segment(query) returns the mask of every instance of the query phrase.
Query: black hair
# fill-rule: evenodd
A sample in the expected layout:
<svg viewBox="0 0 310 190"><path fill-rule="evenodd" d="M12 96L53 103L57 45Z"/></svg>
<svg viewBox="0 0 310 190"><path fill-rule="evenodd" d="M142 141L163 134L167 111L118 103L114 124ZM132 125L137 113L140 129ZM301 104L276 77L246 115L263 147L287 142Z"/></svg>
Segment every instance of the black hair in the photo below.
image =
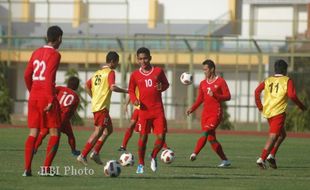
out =
<svg viewBox="0 0 310 190"><path fill-rule="evenodd" d="M106 63L116 62L119 61L119 56L117 52L113 51L109 51L107 55L106 56Z"/></svg>
<svg viewBox="0 0 310 190"><path fill-rule="evenodd" d="M54 42L58 40L61 35L62 37L63 33L63 32L61 28L60 27L55 25L56 26L50 26L47 31L47 41L50 42Z"/></svg>
<svg viewBox="0 0 310 190"><path fill-rule="evenodd" d="M210 59L205 60L202 64L203 65L208 65L209 70L210 69L214 68L215 71L215 63Z"/></svg>
<svg viewBox="0 0 310 190"><path fill-rule="evenodd" d="M145 47L141 47L137 50L136 54L137 56L142 53L145 54L149 57L151 56L150 51L148 48Z"/></svg>
<svg viewBox="0 0 310 190"><path fill-rule="evenodd" d="M281 74L286 75L287 73L287 69L288 65L287 62L281 59L277 60L276 59L274 66L275 75L276 74Z"/></svg>
<svg viewBox="0 0 310 190"><path fill-rule="evenodd" d="M67 87L73 90L77 90L79 86L80 81L78 77L74 76L72 76L70 77L69 78L67 83Z"/></svg>

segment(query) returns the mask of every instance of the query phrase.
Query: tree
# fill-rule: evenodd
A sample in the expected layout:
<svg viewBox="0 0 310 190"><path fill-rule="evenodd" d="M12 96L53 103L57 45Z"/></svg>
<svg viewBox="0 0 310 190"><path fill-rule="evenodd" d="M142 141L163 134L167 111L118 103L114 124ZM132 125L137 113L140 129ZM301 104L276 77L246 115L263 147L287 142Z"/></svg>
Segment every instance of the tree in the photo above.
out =
<svg viewBox="0 0 310 190"><path fill-rule="evenodd" d="M12 99L10 98L8 85L7 80L8 76L8 68L6 63L0 62L0 123L11 123L10 116L11 111Z"/></svg>
<svg viewBox="0 0 310 190"><path fill-rule="evenodd" d="M223 110L223 114L222 121L219 126L220 129L230 130L234 128L234 125L230 122L229 117L230 119L230 115L227 111L227 107L228 109L226 102L223 102L222 105Z"/></svg>

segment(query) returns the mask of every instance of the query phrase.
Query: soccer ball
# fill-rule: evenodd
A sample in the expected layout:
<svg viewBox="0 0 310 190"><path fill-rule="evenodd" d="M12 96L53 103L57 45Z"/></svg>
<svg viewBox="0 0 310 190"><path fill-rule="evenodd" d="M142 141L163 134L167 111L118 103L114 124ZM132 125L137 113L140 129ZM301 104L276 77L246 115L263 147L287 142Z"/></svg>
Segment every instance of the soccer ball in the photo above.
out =
<svg viewBox="0 0 310 190"><path fill-rule="evenodd" d="M121 171L121 167L118 161L114 160L109 160L111 161L108 161L104 167L104 173L106 176L113 177L118 177L120 175Z"/></svg>
<svg viewBox="0 0 310 190"><path fill-rule="evenodd" d="M173 162L175 158L175 155L173 151L169 149L167 149L163 151L161 155L161 159L164 163L169 164Z"/></svg>
<svg viewBox="0 0 310 190"><path fill-rule="evenodd" d="M181 83L185 85L189 85L192 84L193 80L193 78L192 74L191 74L188 72L183 72L180 77L180 79Z"/></svg>
<svg viewBox="0 0 310 190"><path fill-rule="evenodd" d="M122 166L133 166L134 164L134 156L130 153L123 153L120 157L119 161L121 165Z"/></svg>

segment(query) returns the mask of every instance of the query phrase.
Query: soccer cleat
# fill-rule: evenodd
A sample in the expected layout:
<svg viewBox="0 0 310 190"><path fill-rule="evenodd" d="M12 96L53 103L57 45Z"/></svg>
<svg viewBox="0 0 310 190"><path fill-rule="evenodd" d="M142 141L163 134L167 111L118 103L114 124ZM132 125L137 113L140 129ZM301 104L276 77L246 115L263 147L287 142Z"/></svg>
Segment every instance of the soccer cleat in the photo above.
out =
<svg viewBox="0 0 310 190"><path fill-rule="evenodd" d="M25 170L23 174L21 175L24 177L28 177L32 176L32 172L30 171Z"/></svg>
<svg viewBox="0 0 310 190"><path fill-rule="evenodd" d="M123 152L127 151L125 150L127 149L122 146L120 146L120 149L119 147L118 151Z"/></svg>
<svg viewBox="0 0 310 190"><path fill-rule="evenodd" d="M73 156L79 156L81 152L78 150L73 150L72 153Z"/></svg>
<svg viewBox="0 0 310 190"><path fill-rule="evenodd" d="M137 174L143 174L144 172L144 166L140 164L139 164L136 171Z"/></svg>
<svg viewBox="0 0 310 190"><path fill-rule="evenodd" d="M256 162L257 166L262 169L267 169L265 161L261 158L259 158Z"/></svg>
<svg viewBox="0 0 310 190"><path fill-rule="evenodd" d="M77 157L77 161L81 163L86 166L87 166L88 162L87 164L87 159L86 158L81 155L83 154L81 154Z"/></svg>
<svg viewBox="0 0 310 190"><path fill-rule="evenodd" d="M231 164L232 163L228 160L222 160L221 164L218 165L218 167L222 168L229 167Z"/></svg>
<svg viewBox="0 0 310 190"><path fill-rule="evenodd" d="M155 172L156 172L157 168L157 159L156 158L152 158L151 161L151 165L150 166L152 171Z"/></svg>
<svg viewBox="0 0 310 190"><path fill-rule="evenodd" d="M274 169L277 169L277 166L275 157L270 154L269 154L267 158L268 159L266 159L269 164L270 167Z"/></svg>
<svg viewBox="0 0 310 190"><path fill-rule="evenodd" d="M192 161L196 160L196 156L198 156L194 153L193 152L190 156L190 160Z"/></svg>
<svg viewBox="0 0 310 190"><path fill-rule="evenodd" d="M96 163L99 165L103 165L103 163L100 158L99 154L97 154L94 152L93 151L90 155L90 160L91 158L94 162L95 160L95 164Z"/></svg>

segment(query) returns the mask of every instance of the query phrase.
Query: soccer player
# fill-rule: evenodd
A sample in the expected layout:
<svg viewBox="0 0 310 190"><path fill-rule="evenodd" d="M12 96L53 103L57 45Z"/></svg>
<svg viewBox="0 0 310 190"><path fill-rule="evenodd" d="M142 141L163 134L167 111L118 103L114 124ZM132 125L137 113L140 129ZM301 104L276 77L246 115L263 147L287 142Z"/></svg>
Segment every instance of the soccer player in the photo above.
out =
<svg viewBox="0 0 310 190"><path fill-rule="evenodd" d="M109 135L113 132L113 127L111 119L109 113L110 102L112 91L117 92L124 93L128 93L129 90L118 87L115 83L115 73L114 69L118 68L119 62L119 56L115 51L110 51L106 57L106 64L99 70L95 72L91 78L87 81L86 86L86 90L90 97L91 97L92 111L94 115L94 123L95 129L88 139L81 154L76 159L81 163L87 166L87 160L86 158L89 152L94 148L93 152L91 153L90 158L98 164L102 165L103 163L100 158L99 153L104 143L107 139Z"/></svg>
<svg viewBox="0 0 310 190"><path fill-rule="evenodd" d="M42 175L49 174L49 169L58 149L59 139L60 117L60 107L56 97L55 83L56 73L60 62L61 56L57 50L61 44L63 32L61 28L57 26L50 26L47 31L47 44L34 51L27 65L24 75L25 84L29 92L28 109L28 127L30 130L28 137L25 143L25 170L22 176L32 176L31 167L33 156L35 142L40 128L48 128L50 135L49 141L47 147L46 156L44 164L44 169L46 173Z"/></svg>
<svg viewBox="0 0 310 190"><path fill-rule="evenodd" d="M78 156L80 153L80 151L76 150L76 141L73 132L70 120L73 116L76 111L80 101L79 97L75 91L78 89L80 81L78 77L73 76L68 79L67 87L61 86L57 86L56 88L57 100L59 101L61 113L61 129L60 127L61 132L66 134L68 138L68 142L70 146L71 150L71 152L74 156ZM35 146L34 152L37 152L38 148L48 133L48 129L44 128L42 128L36 141Z"/></svg>
<svg viewBox="0 0 310 190"><path fill-rule="evenodd" d="M279 147L286 137L286 133L284 125L286 116L287 98L288 96L302 111L306 110L306 108L300 101L296 95L295 88L293 82L287 75L287 70L288 64L282 59L275 61L274 67L275 75L267 78L262 82L258 86L255 90L255 101L258 109L268 121L269 125L269 136L263 149L260 158L256 162L258 166L262 169L266 169L266 160L267 160L271 168L276 169L277 167L275 156L277 152ZM260 97L261 91L264 91L264 100L262 105Z"/></svg>
<svg viewBox="0 0 310 190"><path fill-rule="evenodd" d="M148 134L150 131L152 126L154 127L153 132L155 134L156 138L153 150L151 154L151 169L154 173L157 169L157 160L156 158L158 153L161 149L165 141L166 125L166 121L165 117L163 104L162 99L162 92L169 88L169 84L166 77L164 72L161 68L152 66L150 62L152 58L150 52L150 50L144 47L140 47L137 51L136 55L140 68L136 70L131 74L129 84L129 94L131 102L136 106L140 106L139 117L138 121L141 126L140 136L138 143L138 148L139 164L136 173L140 174L144 173L144 161L146 146L148 138ZM136 96L135 90L137 87L139 90L139 97Z"/></svg>
<svg viewBox="0 0 310 190"><path fill-rule="evenodd" d="M198 93L196 100L191 107L187 109L186 114L189 115L197 109L202 103L204 104L201 119L201 127L202 131L201 136L198 140L194 152L190 156L190 160L194 161L201 150L205 145L208 140L212 148L216 153L223 161L217 167L227 167L231 165L231 162L229 161L224 153L221 145L218 141L216 137L216 129L220 123L222 118L223 111L221 106L221 102L230 100L231 97L230 92L225 80L221 77L216 75L215 72L216 67L213 61L207 58L202 64L203 70L205 75L205 79L201 81L199 86Z"/></svg>

